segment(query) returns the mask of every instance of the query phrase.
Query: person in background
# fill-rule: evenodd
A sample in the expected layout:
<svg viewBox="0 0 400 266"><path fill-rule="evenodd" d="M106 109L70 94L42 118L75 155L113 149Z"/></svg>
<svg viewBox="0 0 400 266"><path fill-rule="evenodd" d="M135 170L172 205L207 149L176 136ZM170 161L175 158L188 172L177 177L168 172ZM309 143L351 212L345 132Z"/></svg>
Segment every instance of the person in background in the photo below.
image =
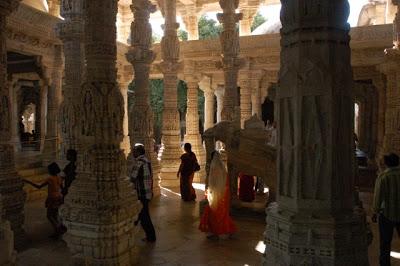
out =
<svg viewBox="0 0 400 266"><path fill-rule="evenodd" d="M61 172L61 176L64 180L64 185L62 191L63 197L65 198L72 183L75 180L76 176L76 168L77 154L76 150L72 149L68 149L67 152L66 157L69 162L65 167L62 173Z"/></svg>
<svg viewBox="0 0 400 266"><path fill-rule="evenodd" d="M38 189L40 189L46 186L48 187L48 193L45 205L47 209L47 218L53 227L55 233L50 237L57 239L66 232L66 228L65 228L60 221L58 211L59 207L63 204L62 185L63 182L61 177L58 175L61 171L57 163L52 162L48 167L49 177L43 183L39 185L32 182L28 180L23 180L24 182L29 184Z"/></svg>
<svg viewBox="0 0 400 266"><path fill-rule="evenodd" d="M372 209L373 213L372 217L372 221L376 223L378 219L380 239L380 256L379 260L381 266L390 266L390 260L391 244L394 230L395 228L400 236L400 177L399 158L396 154L392 153L391 154L385 155L383 159L387 169L382 172L377 179L375 185L374 197Z"/></svg>
<svg viewBox="0 0 400 266"><path fill-rule="evenodd" d="M240 172L239 175L239 199L242 201L246 202L250 202L254 201L255 197L254 180L254 176L247 175L242 172Z"/></svg>
<svg viewBox="0 0 400 266"><path fill-rule="evenodd" d="M214 151L211 156L211 162L208 180L207 197L209 204L205 206L200 222L199 230L208 234L207 238L212 239L217 239L221 236L230 236L236 232L236 227L230 215L230 188L228 174L219 152Z"/></svg>
<svg viewBox="0 0 400 266"><path fill-rule="evenodd" d="M150 216L149 209L149 203L153 196L153 185L152 168L151 163L145 155L145 149L143 144L135 144L132 153L134 158L134 162L132 168L130 172L130 180L134 185L136 189L138 197L142 204L142 208L138 216L138 220L135 222L135 226L140 222L143 229L145 231L146 237L143 241L154 243L156 240L156 235L154 227Z"/></svg>
<svg viewBox="0 0 400 266"><path fill-rule="evenodd" d="M194 152L192 152L192 148L190 143L185 143L184 146L185 153L180 157L181 163L179 169L177 173L177 177L180 178L180 189L181 197L183 201L195 201L196 197L196 193L192 185L195 172L196 171L200 170L196 156Z"/></svg>

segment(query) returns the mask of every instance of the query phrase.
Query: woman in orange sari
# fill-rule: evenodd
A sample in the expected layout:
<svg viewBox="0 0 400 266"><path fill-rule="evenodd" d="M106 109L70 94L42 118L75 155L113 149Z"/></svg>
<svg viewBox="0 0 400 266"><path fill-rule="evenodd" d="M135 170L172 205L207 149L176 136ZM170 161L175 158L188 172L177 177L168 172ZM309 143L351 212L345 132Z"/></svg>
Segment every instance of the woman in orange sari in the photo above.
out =
<svg viewBox="0 0 400 266"><path fill-rule="evenodd" d="M177 175L178 179L180 176L180 187L181 197L183 201L195 201L196 197L195 191L192 185L195 172L198 165L197 159L195 153L192 152L190 143L185 143L184 146L185 153L181 157L181 163Z"/></svg>
<svg viewBox="0 0 400 266"><path fill-rule="evenodd" d="M217 238L220 236L225 235L229 236L236 232L236 228L230 215L230 191L229 180L227 172L219 152L214 151L212 155L212 160L209 173L207 193L207 198L209 203L205 208L200 221L199 229L204 232L208 233L208 238Z"/></svg>

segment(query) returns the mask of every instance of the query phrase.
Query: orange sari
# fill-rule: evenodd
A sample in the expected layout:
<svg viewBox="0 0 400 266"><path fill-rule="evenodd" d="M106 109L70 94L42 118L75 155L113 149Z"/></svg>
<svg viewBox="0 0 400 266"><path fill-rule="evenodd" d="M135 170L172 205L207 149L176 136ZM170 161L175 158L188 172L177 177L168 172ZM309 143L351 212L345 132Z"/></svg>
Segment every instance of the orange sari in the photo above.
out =
<svg viewBox="0 0 400 266"><path fill-rule="evenodd" d="M230 215L230 195L229 178L227 178L226 186L225 187L225 191L223 199L219 201L216 209L214 211L208 204L205 208L202 216L200 222L199 229L203 232L207 232L216 235L232 234L237 231L236 227Z"/></svg>

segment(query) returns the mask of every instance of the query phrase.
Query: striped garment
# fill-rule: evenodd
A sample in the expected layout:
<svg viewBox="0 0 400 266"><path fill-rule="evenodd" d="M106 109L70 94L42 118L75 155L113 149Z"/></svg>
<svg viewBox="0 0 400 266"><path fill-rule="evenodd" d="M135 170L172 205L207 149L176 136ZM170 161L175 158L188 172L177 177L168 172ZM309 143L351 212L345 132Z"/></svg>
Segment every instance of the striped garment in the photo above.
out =
<svg viewBox="0 0 400 266"><path fill-rule="evenodd" d="M134 160L131 171L129 176L131 182L135 184L139 199L144 199L151 200L153 195L152 188L153 190L153 179L152 174L151 163L143 154Z"/></svg>
<svg viewBox="0 0 400 266"><path fill-rule="evenodd" d="M400 222L400 170L399 166L394 168L389 168L379 175L376 181L375 186L374 198L372 207L374 212L383 214L386 218L393 222Z"/></svg>

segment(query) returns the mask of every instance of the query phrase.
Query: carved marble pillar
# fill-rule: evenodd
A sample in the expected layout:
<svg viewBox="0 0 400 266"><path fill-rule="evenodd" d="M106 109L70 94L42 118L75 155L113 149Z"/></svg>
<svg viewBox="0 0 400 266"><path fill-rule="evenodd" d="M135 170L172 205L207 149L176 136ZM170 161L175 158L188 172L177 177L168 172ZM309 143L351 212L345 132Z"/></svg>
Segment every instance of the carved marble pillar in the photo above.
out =
<svg viewBox="0 0 400 266"><path fill-rule="evenodd" d="M135 191L127 179L125 155L119 147L123 137L124 102L116 81L116 28L117 0L98 0L96 1L84 1L84 19L86 72L80 94L75 95L81 102L80 114L76 112L75 116L82 119L82 130L78 140L83 143L78 161L77 177L61 209L61 213L68 230L65 237L73 258L73 265L134 265L136 261L133 255L135 242L134 222L137 216L139 207Z"/></svg>
<svg viewBox="0 0 400 266"><path fill-rule="evenodd" d="M60 104L62 99L62 78L63 66L62 49L60 45L55 48L55 57L50 67L46 69L46 74L48 83L47 104L47 114L46 118L47 122L45 139L43 152L45 160L49 162L54 161L57 156L59 152L59 125L58 121Z"/></svg>
<svg viewBox="0 0 400 266"><path fill-rule="evenodd" d="M7 58L6 35L6 18L10 13L16 9L20 1L10 0L2 0L0 3L0 193L3 197L3 209L4 213L3 218L11 222L11 229L13 230L15 239L15 247L18 248L23 245L24 235L23 225L24 221L24 204L26 196L23 190L23 183L15 168L14 153L14 149L12 144L11 127L10 98L7 77Z"/></svg>
<svg viewBox="0 0 400 266"><path fill-rule="evenodd" d="M214 93L217 99L217 123L221 122L222 120L222 111L224 99L225 88L222 86L218 85Z"/></svg>
<svg viewBox="0 0 400 266"><path fill-rule="evenodd" d="M254 84L252 88L251 97L252 115L252 116L255 115L261 120L262 118L262 114L261 91L259 86L256 86L259 84Z"/></svg>
<svg viewBox="0 0 400 266"><path fill-rule="evenodd" d="M125 4L120 2L118 7L117 22L117 41L124 43L127 43L131 33L131 24L133 20L133 16L129 3Z"/></svg>
<svg viewBox="0 0 400 266"><path fill-rule="evenodd" d="M386 88L385 83L383 79L383 75L379 75L379 76L373 79L373 83L376 88L378 95L378 120L377 118L378 123L377 127L378 127L377 131L376 154L375 159L376 157L376 162L379 163L379 161L378 161L384 153L384 144L385 128L385 124L386 102Z"/></svg>
<svg viewBox="0 0 400 266"><path fill-rule="evenodd" d="M198 19L196 12L196 10L192 10L194 11L182 17L184 23L188 34L188 40L198 40L199 38Z"/></svg>
<svg viewBox="0 0 400 266"><path fill-rule="evenodd" d="M150 14L156 11L156 6L152 4L149 0L134 0L131 7L134 14L134 20L131 27L131 46L129 51L126 56L128 60L133 66L134 70L135 94L134 102L129 115L130 119L129 128L130 141L132 149L136 142L144 144L146 150L146 154L152 163L153 169L153 192L155 196L160 195L160 189L159 185L160 181L159 176L160 168L156 153L154 150L154 124L153 111L150 105L150 89L149 82L150 64L154 61L156 54L151 50L152 36L152 28L149 22Z"/></svg>
<svg viewBox="0 0 400 266"><path fill-rule="evenodd" d="M200 89L204 92L205 101L204 112L205 112L204 117L204 131L214 126L214 112L215 114L214 108L215 98L214 94L214 90L211 86L209 77L206 81L202 80L199 84Z"/></svg>
<svg viewBox="0 0 400 266"><path fill-rule="evenodd" d="M13 79L13 80L9 82L8 89L9 87L9 92L11 108L11 120L12 134L11 143L12 141L14 147L14 151L16 152L21 150L20 126L20 122L22 122L22 121L18 114L18 105L17 92L20 88L20 86L18 83L18 79Z"/></svg>
<svg viewBox="0 0 400 266"><path fill-rule="evenodd" d="M354 204L354 166L353 124L354 103L352 95L352 69L350 64L349 27L347 20L349 13L349 5L347 0L334 1L328 0L319 0L317 9L313 0L303 0L297 1L283 0L281 17L282 25L280 84L276 100L278 115L277 165L278 169L278 203L267 209L266 246L264 265L368 265L367 234L365 212Z"/></svg>
<svg viewBox="0 0 400 266"><path fill-rule="evenodd" d="M201 182L204 183L205 175L205 151L202 142L202 138L200 134L199 127L198 99L198 79L192 75L185 78L188 90L187 91L187 101L186 124L186 133L184 137L184 142L192 144L192 151L195 153L201 168L199 172L197 172L193 181L197 183Z"/></svg>
<svg viewBox="0 0 400 266"><path fill-rule="evenodd" d="M64 64L64 80L62 88L63 99L60 105L59 119L61 138L61 143L60 154L63 159L68 149L73 149L77 150L79 156L79 137L81 129L81 119L80 114L81 102L79 96L81 89L82 73L84 69L84 65L83 28L82 0L74 1L62 0L61 13L64 20L57 25L56 31L57 35L63 42Z"/></svg>
<svg viewBox="0 0 400 266"><path fill-rule="evenodd" d="M243 15L243 18L240 20L239 25L239 35L242 36L247 36L251 35L251 27L253 23L254 17L255 16L257 12L257 8L245 8L240 10L240 11Z"/></svg>
<svg viewBox="0 0 400 266"><path fill-rule="evenodd" d="M53 15L54 16L59 17L60 15L60 4L61 0L48 0L49 14Z"/></svg>
<svg viewBox="0 0 400 266"><path fill-rule="evenodd" d="M177 107L177 96L178 70L180 66L179 58L180 48L179 40L177 36L177 30L180 26L176 21L176 0L171 0L167 1L163 1L164 16L165 18L164 35L161 42L161 51L162 63L159 65L164 77L164 105L163 114L162 137L162 141L164 145L164 150L161 159L161 182L162 186L173 187L179 186L179 181L176 176L180 163L180 155L182 154L182 150L180 146L180 128L179 113Z"/></svg>
<svg viewBox="0 0 400 266"><path fill-rule="evenodd" d="M131 78L131 75L127 75L122 71L118 68L117 80L120 90L122 97L123 95L124 103L124 109L123 130L123 139L121 143L120 147L124 152L124 153L127 157L131 151L131 146L129 136L129 117L128 112L129 114L128 105L128 88L131 81L129 78Z"/></svg>
<svg viewBox="0 0 400 266"><path fill-rule="evenodd" d="M239 34L236 28L238 21L242 18L242 14L238 14L235 12L238 7L239 1L225 0L220 0L219 3L224 13L218 13L217 17L219 21L223 26L223 30L220 36L222 51L222 59L218 66L224 70L225 92L222 113L222 120L229 121L233 121L239 128L240 124L240 106L238 106L238 88L237 84L238 78L238 72L243 62L239 58L240 45L239 44Z"/></svg>
<svg viewBox="0 0 400 266"><path fill-rule="evenodd" d="M244 126L244 122L250 118L251 118L252 111L251 100L251 93L252 89L251 86L251 81L247 78L246 78L239 81L240 89L240 110L241 124L241 128L245 127Z"/></svg>

